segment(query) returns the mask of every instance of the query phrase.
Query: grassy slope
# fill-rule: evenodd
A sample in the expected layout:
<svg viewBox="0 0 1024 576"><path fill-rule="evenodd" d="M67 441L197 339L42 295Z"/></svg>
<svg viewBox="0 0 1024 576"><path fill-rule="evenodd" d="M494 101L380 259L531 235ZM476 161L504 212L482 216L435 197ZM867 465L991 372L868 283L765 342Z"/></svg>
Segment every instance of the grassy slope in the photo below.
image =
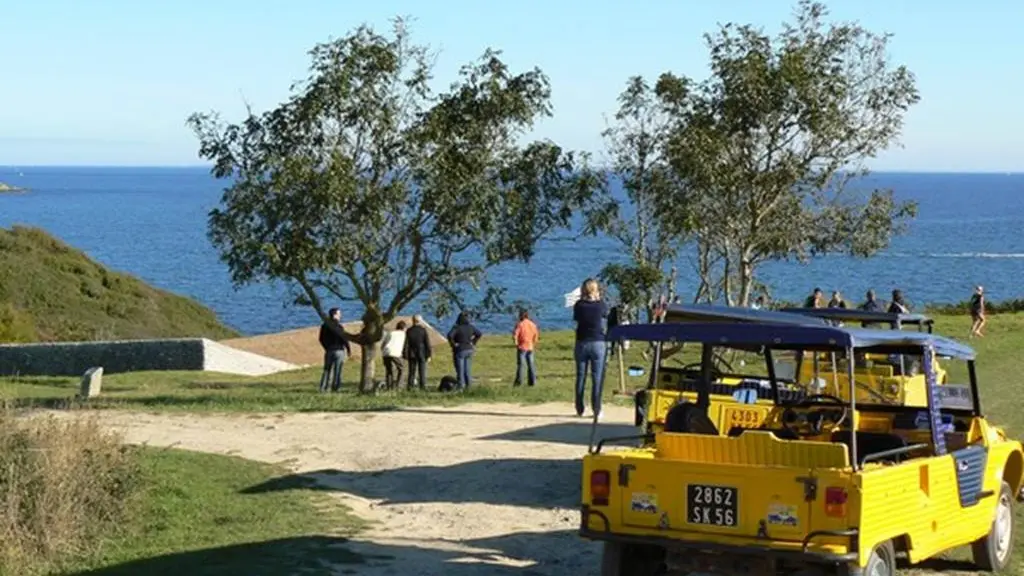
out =
<svg viewBox="0 0 1024 576"><path fill-rule="evenodd" d="M151 287L134 277L108 270L90 259L84 254L39 229L16 226L11 229L0 229L0 341L45 341L202 336L218 339L237 335L234 331L222 325L211 311L193 300Z"/></svg>
<svg viewBox="0 0 1024 576"><path fill-rule="evenodd" d="M305 568L312 569L328 564L355 566L363 559L340 546L361 524L328 496L311 490L262 491L252 489L282 475L285 471L276 467L235 457L204 454L180 450L144 448L140 451L147 488L123 534L108 543L100 557L69 563L61 573L85 576L174 575L254 574L282 574Z"/></svg>

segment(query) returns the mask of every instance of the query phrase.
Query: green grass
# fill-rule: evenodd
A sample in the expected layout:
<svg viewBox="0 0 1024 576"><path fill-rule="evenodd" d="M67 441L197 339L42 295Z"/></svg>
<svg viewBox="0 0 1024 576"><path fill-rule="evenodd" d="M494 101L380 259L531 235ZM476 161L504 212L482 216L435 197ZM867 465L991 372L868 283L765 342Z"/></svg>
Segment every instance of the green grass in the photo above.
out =
<svg viewBox="0 0 1024 576"><path fill-rule="evenodd" d="M173 449L141 448L138 455L141 460L145 490L120 534L103 546L100 556L66 565L59 574L101 576L158 575L273 574L322 573L326 563L350 569L355 574L363 558L344 548L345 540L363 525L325 493L296 486L288 490L262 490L258 487L287 473L278 467L229 456L212 455Z"/></svg>
<svg viewBox="0 0 1024 576"><path fill-rule="evenodd" d="M69 246L40 229L16 226L10 229L0 229L0 342L71 341L203 336L215 339L232 337L238 334L219 322L214 313L194 300L151 287L133 276L111 271L92 260L84 253Z"/></svg>

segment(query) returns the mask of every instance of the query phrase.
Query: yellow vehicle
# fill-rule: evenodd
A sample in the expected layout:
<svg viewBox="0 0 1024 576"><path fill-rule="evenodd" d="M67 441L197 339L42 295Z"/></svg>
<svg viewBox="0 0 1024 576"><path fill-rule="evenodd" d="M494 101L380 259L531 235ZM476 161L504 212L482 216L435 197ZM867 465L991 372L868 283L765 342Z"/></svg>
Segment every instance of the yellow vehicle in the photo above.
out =
<svg viewBox="0 0 1024 576"><path fill-rule="evenodd" d="M974 561L982 570L999 571L1010 564L1014 531L1013 508L1024 481L1024 447L984 419L979 402L973 350L953 340L925 333L786 324L687 323L619 326L609 332L609 339L653 342L658 347L683 343L699 344L702 354L696 402L682 401L671 409L664 427L650 444L602 452L611 439L600 440L583 459L580 536L604 543L603 576L634 576L684 574L863 574L893 576L898 557L913 565L959 546L971 545ZM773 355L795 351L834 353L844 372L845 398L809 391L799 399L776 398L764 425L754 428L733 427L720 432L708 414L714 355L724 349L759 349L770 373ZM854 359L860 354L902 354L923 356L929 398L925 407L858 402ZM965 385L937 384L931 365L936 354L964 364ZM945 403L941 388L961 389L969 398L968 406ZM780 386L773 376L771 386L776 392Z"/></svg>
<svg viewBox="0 0 1024 576"><path fill-rule="evenodd" d="M876 401L906 405L925 406L927 389L919 355L888 354L867 354L859 358L856 367L859 385L857 390L859 401L865 402ZM922 314L903 314L853 309L829 308L783 308L782 312L792 313L822 319L839 325L848 324L858 324L866 328L891 328L897 330L914 326L920 332L933 333L934 319ZM799 370L798 379L807 382L819 377L819 372L831 370L829 354L819 353L801 363L777 366L776 370L782 377L793 377L792 370ZM932 365L940 385L946 383L948 376L937 358ZM832 394L843 396L842 389L834 383L826 383L832 385Z"/></svg>
<svg viewBox="0 0 1024 576"><path fill-rule="evenodd" d="M700 367L700 355L687 355L682 345L666 348L656 347L647 387L634 393L634 423L649 434L662 429L669 409L681 400L695 401L697 392L694 386ZM766 379L767 374L739 376L733 365L742 365L750 352L737 350L714 356L712 372L716 378L711 390L709 414L721 430L729 423L751 427L760 425L774 403L774 393ZM827 320L780 312L711 305L672 305L667 309L662 323L671 324L692 323L696 322L738 324L769 323L803 325L828 325ZM790 392L783 387L781 394L785 397Z"/></svg>

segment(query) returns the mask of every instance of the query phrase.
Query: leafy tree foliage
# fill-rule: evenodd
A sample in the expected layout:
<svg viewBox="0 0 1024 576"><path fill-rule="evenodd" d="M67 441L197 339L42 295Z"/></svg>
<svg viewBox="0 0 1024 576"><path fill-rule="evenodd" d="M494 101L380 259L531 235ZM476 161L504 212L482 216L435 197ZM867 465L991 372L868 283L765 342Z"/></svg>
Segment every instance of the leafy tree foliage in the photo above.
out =
<svg viewBox="0 0 1024 576"><path fill-rule="evenodd" d="M619 104L614 123L603 132L612 160L612 168L621 181L628 198L630 214L621 214L615 201L610 205L611 209L599 213L601 218L595 225L621 244L631 259L626 263L607 264L600 273L602 280L616 288L621 301L634 309L647 308L661 293L671 297L675 289L675 261L682 239L679 227L670 230L660 226L656 208L656 198L672 192L672 178L663 154L669 125L669 118L653 89L642 77L637 76L629 79L618 99Z"/></svg>
<svg viewBox="0 0 1024 576"><path fill-rule="evenodd" d="M727 24L707 37L712 75L704 82L666 73L657 81L656 92L673 117L665 155L677 179L685 184L659 196L659 213L666 217L665 227L696 233L703 294L710 298L720 289L729 303L747 304L756 286L756 268L766 261L784 259L802 260L821 254L842 252L866 257L886 247L916 213L915 204L897 202L890 191L880 190L858 195L849 184L865 173L864 162L897 142L905 112L919 100L913 74L902 66L890 66L887 49L890 36L874 34L855 23L827 23L824 5L806 0L799 2L795 17L775 38L751 26Z"/></svg>
<svg viewBox="0 0 1024 576"><path fill-rule="evenodd" d="M480 59L463 67L449 90L436 94L430 86L434 61L427 47L412 43L406 23L397 19L389 36L362 25L344 37L313 47L308 79L294 86L289 99L267 113L250 113L240 124L226 124L215 114L194 114L188 121L200 141L200 156L214 162L213 175L228 182L220 206L209 213L209 234L237 285L267 280L283 281L295 290L298 301L309 304L326 320L325 299L360 302L365 309L362 332L354 337L362 347L361 391L373 389L373 361L384 324L422 297L444 313L452 306L467 307L486 283L486 269L509 260L529 261L538 240L553 230L569 226L573 211L580 209L601 187L582 159L549 141L518 143L538 119L551 114L549 81L538 68L515 74L503 63L498 52L486 50ZM501 304L501 291L490 287L476 300L492 307Z"/></svg>

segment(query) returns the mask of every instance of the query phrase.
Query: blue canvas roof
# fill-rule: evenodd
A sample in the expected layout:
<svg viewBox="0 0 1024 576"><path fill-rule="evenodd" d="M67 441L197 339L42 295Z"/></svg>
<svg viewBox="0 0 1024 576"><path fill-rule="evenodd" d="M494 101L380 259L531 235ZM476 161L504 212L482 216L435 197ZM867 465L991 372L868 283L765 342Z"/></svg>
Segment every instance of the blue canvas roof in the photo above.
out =
<svg viewBox="0 0 1024 576"><path fill-rule="evenodd" d="M680 305L676 304L668 306L666 313L666 321L671 322L713 321L717 320L741 323L763 323L767 322L783 324L810 325L828 325L824 319L806 315L797 315L778 311L705 304Z"/></svg>
<svg viewBox="0 0 1024 576"><path fill-rule="evenodd" d="M923 314L901 314L882 311L868 311L857 309L829 308L787 307L780 310L784 313L791 313L828 319L865 322L870 323L894 323L898 321L902 324L927 324L935 322L932 318Z"/></svg>
<svg viewBox="0 0 1024 576"><path fill-rule="evenodd" d="M669 341L716 344L726 346L742 346L761 345L778 348L805 349L819 348L830 349L860 348L891 349L922 348L929 344L933 346L936 354L970 361L975 358L975 351L968 346L946 337L920 332L808 325L760 323L736 324L717 322L697 323L669 323L621 325L612 329L607 336L607 340Z"/></svg>

